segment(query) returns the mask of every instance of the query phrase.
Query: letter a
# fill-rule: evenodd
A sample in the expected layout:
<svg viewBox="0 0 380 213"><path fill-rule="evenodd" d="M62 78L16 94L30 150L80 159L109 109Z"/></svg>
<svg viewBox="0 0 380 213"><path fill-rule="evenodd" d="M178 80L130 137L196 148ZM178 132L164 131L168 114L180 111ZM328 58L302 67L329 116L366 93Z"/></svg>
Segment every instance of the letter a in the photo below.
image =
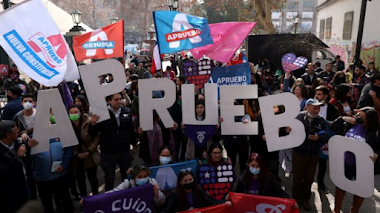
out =
<svg viewBox="0 0 380 213"><path fill-rule="evenodd" d="M99 40L104 41L108 41L108 37L106 33L101 29L97 29L97 30L92 31L91 36L89 40L89 42L95 42ZM91 56L95 56L97 51L97 49L90 49L86 51L86 56L90 57ZM104 49L106 55L110 55L113 54L113 49Z"/></svg>
<svg viewBox="0 0 380 213"><path fill-rule="evenodd" d="M189 23L187 18L186 15L181 13L182 14L177 14L174 18L172 28L172 32L178 32L183 30L181 29L187 30L195 28ZM202 38L199 36L194 36L196 37L189 38L190 42L194 44L194 43L198 43L202 41ZM175 42L170 42L169 45L170 48L178 48L180 45L180 41L173 41Z"/></svg>
<svg viewBox="0 0 380 213"><path fill-rule="evenodd" d="M31 155L35 154L49 151L49 143L50 139L59 137L63 148L66 147L77 145L78 141L72 126L71 122L68 117L67 112L58 89L51 89L49 90L38 90L38 106L36 112L34 132L33 138L40 143L35 147L31 149ZM52 112L55 118L56 123L51 125L49 123L50 109L52 109Z"/></svg>

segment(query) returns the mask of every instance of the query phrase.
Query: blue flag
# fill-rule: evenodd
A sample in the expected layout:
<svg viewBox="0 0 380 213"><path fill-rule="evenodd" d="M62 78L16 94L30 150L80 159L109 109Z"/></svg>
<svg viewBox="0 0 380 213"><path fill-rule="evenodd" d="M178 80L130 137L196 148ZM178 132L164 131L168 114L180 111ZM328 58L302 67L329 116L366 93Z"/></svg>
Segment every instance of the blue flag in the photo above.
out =
<svg viewBox="0 0 380 213"><path fill-rule="evenodd" d="M159 49L161 54L171 53L192 49L198 47L204 46L209 44L213 44L213 40L210 34L210 31L207 19L178 12L172 11L154 11L153 14Z"/></svg>
<svg viewBox="0 0 380 213"><path fill-rule="evenodd" d="M145 185L131 188L115 192L97 195L92 196L84 197L83 202L83 213L106 212L122 212L127 213L150 212L155 212L154 201L153 185L149 184Z"/></svg>
<svg viewBox="0 0 380 213"><path fill-rule="evenodd" d="M185 170L188 171L192 171L196 175L197 163L198 165L197 160L192 160L190 161L180 162L178 163L165 165L161 166L151 167L152 173L151 177L155 179L157 182L161 190L164 190L176 188L177 184L177 177L180 172Z"/></svg>

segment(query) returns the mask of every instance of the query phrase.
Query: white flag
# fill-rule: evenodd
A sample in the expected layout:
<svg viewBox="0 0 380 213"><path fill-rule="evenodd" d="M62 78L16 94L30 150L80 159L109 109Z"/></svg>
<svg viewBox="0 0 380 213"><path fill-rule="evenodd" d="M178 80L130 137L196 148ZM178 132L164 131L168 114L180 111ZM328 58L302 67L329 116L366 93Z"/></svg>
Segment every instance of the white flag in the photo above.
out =
<svg viewBox="0 0 380 213"><path fill-rule="evenodd" d="M56 86L64 80L71 81L79 79L78 69L71 51L61 33L41 0L28 0L0 13L0 44L19 68L23 71L31 78L45 86Z"/></svg>

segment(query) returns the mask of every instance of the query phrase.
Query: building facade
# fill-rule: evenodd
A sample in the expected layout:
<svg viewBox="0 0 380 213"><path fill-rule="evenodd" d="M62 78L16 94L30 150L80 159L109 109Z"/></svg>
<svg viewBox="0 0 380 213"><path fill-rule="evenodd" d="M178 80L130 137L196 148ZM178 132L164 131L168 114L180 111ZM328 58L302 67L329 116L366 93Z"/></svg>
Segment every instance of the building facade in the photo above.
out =
<svg viewBox="0 0 380 213"><path fill-rule="evenodd" d="M318 0L317 12L316 35L330 47L330 51L337 55L340 55L342 60L347 64L353 62L356 47L356 43L358 31L361 6L362 1L358 0ZM380 64L380 30L378 22L380 15L380 1L377 0L367 1L367 6L364 27L361 54L361 59L366 67L370 61L374 61L377 68Z"/></svg>
<svg viewBox="0 0 380 213"><path fill-rule="evenodd" d="M316 19L316 12L317 0L288 0L284 6L282 10L272 11L272 20L273 24L276 29L277 33L315 33ZM299 23L295 22L295 17L298 17Z"/></svg>

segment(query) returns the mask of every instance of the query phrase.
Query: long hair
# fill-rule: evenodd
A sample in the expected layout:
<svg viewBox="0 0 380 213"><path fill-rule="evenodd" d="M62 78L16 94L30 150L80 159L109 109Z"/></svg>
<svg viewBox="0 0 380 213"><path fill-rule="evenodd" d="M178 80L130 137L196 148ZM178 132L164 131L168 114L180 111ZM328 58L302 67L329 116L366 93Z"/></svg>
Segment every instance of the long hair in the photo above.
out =
<svg viewBox="0 0 380 213"><path fill-rule="evenodd" d="M358 110L361 111L365 113L366 115L366 121L365 126L367 130L367 133L373 133L379 130L379 126L378 115L376 111L373 107L364 107Z"/></svg>
<svg viewBox="0 0 380 213"><path fill-rule="evenodd" d="M192 171L182 171L178 174L177 185L177 190L178 202L178 206L179 208L187 206L189 204L186 197L186 192L181 183L182 180L185 176L190 175L193 177L194 181L193 190L192 188L193 197L199 199L201 207L202 205L203 207L203 202L200 189L196 183L194 175ZM177 209L180 210L186 210L184 209Z"/></svg>
<svg viewBox="0 0 380 213"><path fill-rule="evenodd" d="M252 180L253 176L253 175L249 170L249 164L253 161L255 160L260 166L260 173L258 174L259 186L260 194L262 190L266 183L267 178L270 174L270 173L264 159L258 154L256 153L252 153L249 158L246 166L244 180L246 188L246 191L248 191L250 182Z"/></svg>
<svg viewBox="0 0 380 213"><path fill-rule="evenodd" d="M301 94L302 98L308 98L308 92L305 86L301 84L297 84L299 85L295 85L294 88L295 90L298 86L301 90ZM293 92L294 94L294 89Z"/></svg>
<svg viewBox="0 0 380 213"><path fill-rule="evenodd" d="M293 92L296 86L300 83L303 84L301 85L305 85L305 84L302 78L297 78L294 83L291 89L292 93ZM298 81L299 83L297 83Z"/></svg>
<svg viewBox="0 0 380 213"><path fill-rule="evenodd" d="M335 98L342 103L346 103L344 102L348 101L350 105L351 99L349 98L347 98L347 92L348 94L351 90L351 87L347 84L340 84L337 88L335 92Z"/></svg>
<svg viewBox="0 0 380 213"><path fill-rule="evenodd" d="M89 114L89 105L88 101L85 96L81 95L78 95L74 98L77 99L82 103L82 105L83 111L88 114Z"/></svg>

